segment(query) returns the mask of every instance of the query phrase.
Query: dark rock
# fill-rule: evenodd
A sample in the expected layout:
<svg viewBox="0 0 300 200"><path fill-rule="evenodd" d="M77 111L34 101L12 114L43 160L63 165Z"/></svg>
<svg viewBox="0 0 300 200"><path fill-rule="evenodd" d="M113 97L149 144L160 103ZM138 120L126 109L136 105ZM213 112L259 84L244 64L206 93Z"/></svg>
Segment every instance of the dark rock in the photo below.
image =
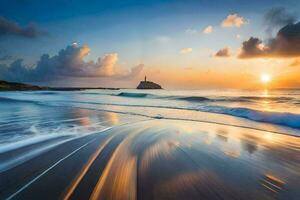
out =
<svg viewBox="0 0 300 200"><path fill-rule="evenodd" d="M159 84L149 81L146 80L146 78L145 76L145 80L140 82L138 86L137 85L137 89L162 89L162 88Z"/></svg>

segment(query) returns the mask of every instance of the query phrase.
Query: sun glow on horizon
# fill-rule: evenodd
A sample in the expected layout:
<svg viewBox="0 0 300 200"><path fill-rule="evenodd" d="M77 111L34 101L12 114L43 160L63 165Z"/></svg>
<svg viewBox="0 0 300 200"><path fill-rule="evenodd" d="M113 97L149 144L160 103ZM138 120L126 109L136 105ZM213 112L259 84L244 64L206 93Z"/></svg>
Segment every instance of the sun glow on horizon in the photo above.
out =
<svg viewBox="0 0 300 200"><path fill-rule="evenodd" d="M269 83L271 80L271 76L268 74L261 74L260 79L262 83Z"/></svg>

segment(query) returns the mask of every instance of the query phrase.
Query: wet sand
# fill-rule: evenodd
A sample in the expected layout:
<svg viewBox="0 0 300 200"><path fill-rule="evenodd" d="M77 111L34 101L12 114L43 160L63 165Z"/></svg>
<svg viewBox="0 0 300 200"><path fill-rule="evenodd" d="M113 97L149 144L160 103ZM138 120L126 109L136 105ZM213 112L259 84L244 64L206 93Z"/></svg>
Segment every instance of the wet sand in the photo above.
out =
<svg viewBox="0 0 300 200"><path fill-rule="evenodd" d="M105 131L68 141L8 170L0 173L0 199L123 199L239 199L297 199L300 195L300 137L291 136L262 131L216 124L197 122L191 122L179 120L152 119L124 125L119 125ZM14 154L2 154L2 159ZM35 148L35 144L25 148Z"/></svg>

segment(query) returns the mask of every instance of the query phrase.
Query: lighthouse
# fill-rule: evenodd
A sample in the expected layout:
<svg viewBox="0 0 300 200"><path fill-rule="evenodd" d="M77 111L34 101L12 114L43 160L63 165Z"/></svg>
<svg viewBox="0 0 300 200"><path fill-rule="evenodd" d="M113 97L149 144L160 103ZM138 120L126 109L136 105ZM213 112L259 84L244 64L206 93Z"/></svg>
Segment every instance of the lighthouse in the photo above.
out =
<svg viewBox="0 0 300 200"><path fill-rule="evenodd" d="M137 87L137 89L162 89L162 87L158 84L151 81L147 81L147 77L145 75L144 80L144 82L142 79Z"/></svg>

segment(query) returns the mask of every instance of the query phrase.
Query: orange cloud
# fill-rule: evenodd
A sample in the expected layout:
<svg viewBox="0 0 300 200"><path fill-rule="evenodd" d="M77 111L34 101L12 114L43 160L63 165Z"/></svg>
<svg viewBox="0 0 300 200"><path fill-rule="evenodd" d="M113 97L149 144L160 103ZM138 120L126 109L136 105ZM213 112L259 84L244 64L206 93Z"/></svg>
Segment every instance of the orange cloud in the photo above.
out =
<svg viewBox="0 0 300 200"><path fill-rule="evenodd" d="M210 25L206 27L203 31L204 34L208 34L212 33L213 29L214 28Z"/></svg>
<svg viewBox="0 0 300 200"><path fill-rule="evenodd" d="M101 66L100 68L99 66L98 74L100 75L107 76L111 76L115 74L115 64L117 63L118 59L118 54L116 53L112 53L110 54L105 54L103 58L99 58L98 61L97 65Z"/></svg>
<svg viewBox="0 0 300 200"><path fill-rule="evenodd" d="M184 48L180 50L181 55L182 54L186 54L192 52L192 48Z"/></svg>
<svg viewBox="0 0 300 200"><path fill-rule="evenodd" d="M238 58L245 58L268 57L300 57L300 22L299 22L295 24L289 24L281 28L277 33L276 37L269 39L269 42L267 44L263 44L262 40L258 38L251 37L246 41L243 42L242 46L242 50Z"/></svg>
<svg viewBox="0 0 300 200"><path fill-rule="evenodd" d="M231 14L227 16L222 22L221 26L224 27L240 27L245 24L246 24L246 20L242 17L237 14Z"/></svg>
<svg viewBox="0 0 300 200"><path fill-rule="evenodd" d="M226 48L220 49L220 50L216 52L214 56L217 57L230 57L231 56L230 49L228 47L224 47Z"/></svg>
<svg viewBox="0 0 300 200"><path fill-rule="evenodd" d="M296 66L300 66L300 59L298 59L294 60L292 63L291 62L289 66L295 67Z"/></svg>
<svg viewBox="0 0 300 200"><path fill-rule="evenodd" d="M60 50L56 55L52 56L46 54L42 55L36 65L31 68L23 64L21 59L15 60L9 65L0 66L0 79L11 81L48 81L60 79L63 77L75 77L79 78L86 77L111 77L115 78L126 77L131 77L138 74L141 70L141 66L133 69L127 73L121 73L119 69L117 68L118 54L116 53L105 54L103 57L99 57L96 62L92 61L86 62L84 59L91 51L89 47L85 45L79 47L77 43L72 43L74 44L68 46L64 49Z"/></svg>

